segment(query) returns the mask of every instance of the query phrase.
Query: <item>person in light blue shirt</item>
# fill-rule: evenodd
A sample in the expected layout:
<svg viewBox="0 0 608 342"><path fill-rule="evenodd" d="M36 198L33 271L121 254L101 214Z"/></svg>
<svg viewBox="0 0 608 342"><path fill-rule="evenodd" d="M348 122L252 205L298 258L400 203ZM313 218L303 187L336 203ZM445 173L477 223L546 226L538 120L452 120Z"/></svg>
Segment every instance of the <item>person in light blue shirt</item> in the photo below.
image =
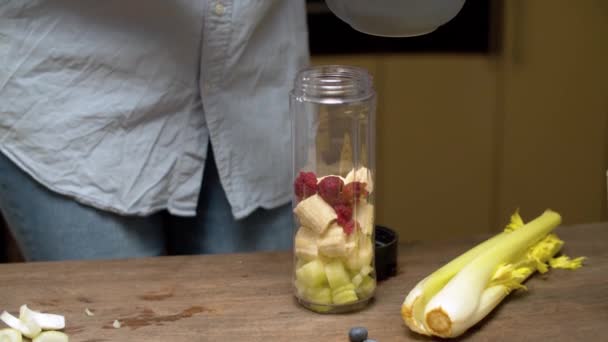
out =
<svg viewBox="0 0 608 342"><path fill-rule="evenodd" d="M50 260L141 257L167 254L222 253L291 248L292 230L290 170L290 128L288 94L297 71L308 64L308 45L304 0L181 0L175 1L153 0L9 0L0 2L0 210L27 260Z"/></svg>

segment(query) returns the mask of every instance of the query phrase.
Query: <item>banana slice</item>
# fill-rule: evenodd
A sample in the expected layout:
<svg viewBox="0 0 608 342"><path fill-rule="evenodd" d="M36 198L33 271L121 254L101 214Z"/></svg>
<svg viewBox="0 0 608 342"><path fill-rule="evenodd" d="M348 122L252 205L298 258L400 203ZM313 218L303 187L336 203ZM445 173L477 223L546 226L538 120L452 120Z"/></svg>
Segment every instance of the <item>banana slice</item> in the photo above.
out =
<svg viewBox="0 0 608 342"><path fill-rule="evenodd" d="M323 234L325 231L333 221L337 220L337 215L333 208L328 204L317 194L316 194L298 203L294 210L294 212L297 216L301 224L313 230L318 234Z"/></svg>
<svg viewBox="0 0 608 342"><path fill-rule="evenodd" d="M371 194L374 188L374 184L372 174L368 168L364 167L359 167L361 168L351 170L345 178L345 184L355 181L363 183L366 183L366 190Z"/></svg>
<svg viewBox="0 0 608 342"><path fill-rule="evenodd" d="M359 224L362 232L366 235L372 235L374 227L374 206L364 201L360 201L355 207L355 219Z"/></svg>
<svg viewBox="0 0 608 342"><path fill-rule="evenodd" d="M332 225L319 240L319 252L326 256L331 257L340 257L346 255L346 238L344 233L342 227L336 224L332 224Z"/></svg>
<svg viewBox="0 0 608 342"><path fill-rule="evenodd" d="M360 236L359 229L355 229L352 233L347 235L345 233L345 256L352 255L357 249L360 241L359 234Z"/></svg>
<svg viewBox="0 0 608 342"><path fill-rule="evenodd" d="M305 261L309 261L316 258L318 255L317 237L318 238L317 234L309 228L303 226L298 229L295 238L295 252L297 257Z"/></svg>
<svg viewBox="0 0 608 342"><path fill-rule="evenodd" d="M345 234L343 228L336 223L333 223L327 231L319 238L318 242L319 252L328 257L343 257L352 253L357 247L359 241L356 231L348 235Z"/></svg>
<svg viewBox="0 0 608 342"><path fill-rule="evenodd" d="M329 177L337 177L342 180L343 183L346 184L346 180L345 178L340 176L341 175L324 175L326 176L318 177L317 180L318 183L322 181L324 178Z"/></svg>

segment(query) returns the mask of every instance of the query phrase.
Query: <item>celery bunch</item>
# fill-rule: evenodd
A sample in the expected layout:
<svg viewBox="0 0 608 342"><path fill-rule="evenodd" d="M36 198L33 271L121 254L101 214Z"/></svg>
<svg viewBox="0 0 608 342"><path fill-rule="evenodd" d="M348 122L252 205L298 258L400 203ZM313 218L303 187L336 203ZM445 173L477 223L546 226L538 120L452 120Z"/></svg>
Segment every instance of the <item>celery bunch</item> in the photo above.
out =
<svg viewBox="0 0 608 342"><path fill-rule="evenodd" d="M511 221L503 232L485 241L453 260L419 282L406 297L401 310L402 317L409 328L421 334L445 337L457 337L481 320L490 312L514 289L525 289L523 282L536 271L543 273L547 272L549 267L575 269L582 265L583 257L571 259L566 256L554 257L565 243L556 235L551 233L561 222L561 216L554 211L548 210L536 219L525 225L518 212L512 214Z"/></svg>

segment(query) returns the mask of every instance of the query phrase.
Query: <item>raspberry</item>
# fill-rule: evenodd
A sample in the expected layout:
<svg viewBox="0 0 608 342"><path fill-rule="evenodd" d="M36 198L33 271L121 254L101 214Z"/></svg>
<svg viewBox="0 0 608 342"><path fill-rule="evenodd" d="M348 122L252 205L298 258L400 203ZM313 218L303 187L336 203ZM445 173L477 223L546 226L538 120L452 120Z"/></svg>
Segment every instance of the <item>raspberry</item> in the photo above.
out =
<svg viewBox="0 0 608 342"><path fill-rule="evenodd" d="M352 219L353 210L352 207L346 205L340 204L336 205L335 204L334 210L335 210L338 217L338 221L337 219L338 224L342 226Z"/></svg>
<svg viewBox="0 0 608 342"><path fill-rule="evenodd" d="M324 178L319 182L318 186L318 190L319 194L328 204L332 205L336 204L340 202L340 194L342 190L344 184L341 178L334 176L329 176Z"/></svg>
<svg viewBox="0 0 608 342"><path fill-rule="evenodd" d="M338 217L337 222L343 229L343 230L347 235L352 233L355 229L355 222L352 217L353 213L353 209L351 206L343 204L338 204L333 207Z"/></svg>
<svg viewBox="0 0 608 342"><path fill-rule="evenodd" d="M369 195L366 189L366 183L354 181L349 183L344 186L341 194L340 195L340 202L346 204L351 204L358 202L360 198Z"/></svg>
<svg viewBox="0 0 608 342"><path fill-rule="evenodd" d="M311 172L300 172L294 183L294 191L298 199L304 199L317 193L318 188L317 185L317 179L315 173Z"/></svg>
<svg viewBox="0 0 608 342"><path fill-rule="evenodd" d="M356 221L351 219L351 220L347 222L343 225L342 225L344 233L348 235L349 235L354 232L354 231L356 227Z"/></svg>

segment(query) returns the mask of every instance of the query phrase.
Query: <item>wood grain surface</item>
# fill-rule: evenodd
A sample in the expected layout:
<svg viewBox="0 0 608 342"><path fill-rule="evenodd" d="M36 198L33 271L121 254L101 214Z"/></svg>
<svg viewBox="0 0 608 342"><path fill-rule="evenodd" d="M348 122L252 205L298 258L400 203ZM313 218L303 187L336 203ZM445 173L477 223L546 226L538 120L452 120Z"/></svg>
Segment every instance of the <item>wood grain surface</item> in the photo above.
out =
<svg viewBox="0 0 608 342"><path fill-rule="evenodd" d="M400 319L400 306L407 292L422 278L481 239L473 239L400 245L399 275L380 283L375 300L367 309L356 313L339 315L320 315L307 311L296 304L290 287L291 255L284 253L269 253L149 258L145 259L106 261L13 264L0 264L0 309L16 313L20 305L26 303L35 309L66 315L68 333L72 341L92 342L119 341L346 341L349 328L356 325L367 326L371 337L381 342L420 340L432 340L409 332ZM558 233L566 240L565 253L574 256L584 255L589 258L584 268L577 271L554 270L545 275L536 274L527 282L528 292L514 293L480 324L465 335L467 341L600 341L608 319L608 223L558 228ZM117 319L123 326L116 330L111 324ZM86 307L95 313L94 317L85 315Z"/></svg>

